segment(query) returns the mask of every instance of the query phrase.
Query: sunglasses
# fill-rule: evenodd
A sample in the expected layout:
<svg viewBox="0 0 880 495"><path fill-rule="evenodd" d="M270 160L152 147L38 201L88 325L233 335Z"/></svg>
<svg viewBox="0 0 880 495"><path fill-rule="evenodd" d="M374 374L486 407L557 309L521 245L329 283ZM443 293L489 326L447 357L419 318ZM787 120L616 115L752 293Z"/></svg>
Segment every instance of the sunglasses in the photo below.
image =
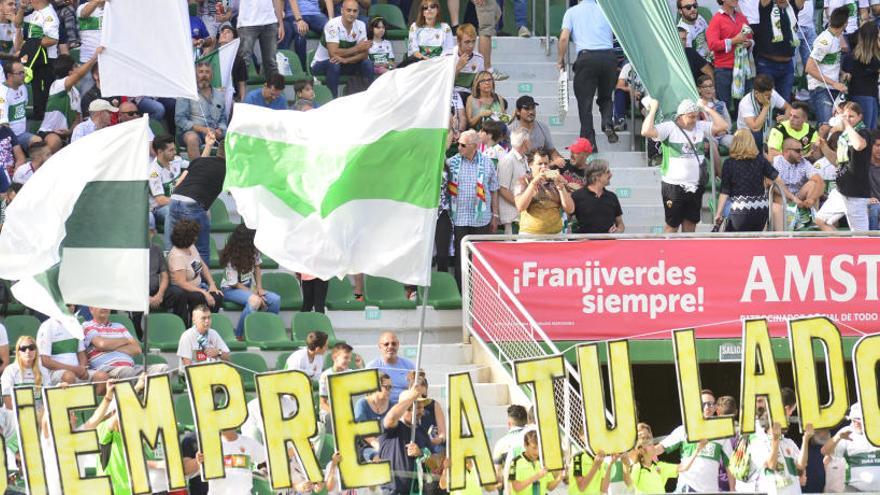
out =
<svg viewBox="0 0 880 495"><path fill-rule="evenodd" d="M439 8L439 4L428 4L430 5L426 5L422 6L422 11L426 11L430 9L437 9Z"/></svg>
<svg viewBox="0 0 880 495"><path fill-rule="evenodd" d="M135 117L140 115L141 114L137 111L130 111L128 112L121 112L119 113L130 117Z"/></svg>
<svg viewBox="0 0 880 495"><path fill-rule="evenodd" d="M29 345L25 345L19 346L18 350L21 352L34 351L36 351L37 348L35 344L31 344Z"/></svg>
<svg viewBox="0 0 880 495"><path fill-rule="evenodd" d="M702 405L703 408L714 407L715 407L715 403L713 402L703 402Z"/></svg>
<svg viewBox="0 0 880 495"><path fill-rule="evenodd" d="M681 9L686 10L692 10L697 8L697 5L695 4L690 4L688 5L683 5L682 4Z"/></svg>

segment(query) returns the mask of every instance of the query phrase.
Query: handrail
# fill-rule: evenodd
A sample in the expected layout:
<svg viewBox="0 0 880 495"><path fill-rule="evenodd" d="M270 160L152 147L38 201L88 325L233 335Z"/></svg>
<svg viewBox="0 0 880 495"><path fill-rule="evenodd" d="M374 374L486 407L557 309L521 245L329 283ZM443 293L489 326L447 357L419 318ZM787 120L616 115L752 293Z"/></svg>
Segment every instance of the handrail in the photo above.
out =
<svg viewBox="0 0 880 495"><path fill-rule="evenodd" d="M545 53L548 57L551 54L551 50L550 46L551 42L550 25L550 0L545 0Z"/></svg>

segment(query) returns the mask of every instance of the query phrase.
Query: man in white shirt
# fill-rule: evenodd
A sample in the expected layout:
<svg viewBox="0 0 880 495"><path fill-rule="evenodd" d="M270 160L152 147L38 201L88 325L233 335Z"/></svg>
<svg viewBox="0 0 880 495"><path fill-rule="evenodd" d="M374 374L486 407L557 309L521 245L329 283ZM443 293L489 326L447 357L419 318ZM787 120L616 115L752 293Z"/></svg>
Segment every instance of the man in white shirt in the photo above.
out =
<svg viewBox="0 0 880 495"><path fill-rule="evenodd" d="M264 78L277 71L276 59L277 44L284 38L283 11L283 0L240 0L238 12L237 30L241 40L240 53L249 67L253 62L254 45L259 41L259 45L262 59L261 71Z"/></svg>
<svg viewBox="0 0 880 495"><path fill-rule="evenodd" d="M365 23L358 19L359 6L356 0L345 0L342 5L341 15L330 20L324 27L324 32L316 51L311 67L314 74L321 75L326 75L326 83L334 97L338 97L338 85L340 74L359 74L370 82L374 76L372 61L367 57L372 43L367 36Z"/></svg>
<svg viewBox="0 0 880 495"><path fill-rule="evenodd" d="M752 131L759 151L763 151L765 141L776 122L772 111L777 110L784 112L787 119L791 107L781 95L774 90L774 79L766 74L760 74L754 78L753 90L740 101L737 122L737 128L747 128Z"/></svg>
<svg viewBox="0 0 880 495"><path fill-rule="evenodd" d="M36 63L33 68L33 78L31 82L33 94L34 115L37 119L42 118L46 110L47 100L50 94L50 85L53 77L54 63L58 56L58 46L60 22L58 15L49 0L32 0L28 2L21 1L14 22L16 26L22 26L22 33L25 40L39 40L39 44L44 47L48 63ZM29 6L33 10L26 10ZM26 11L30 12L25 15Z"/></svg>
<svg viewBox="0 0 880 495"><path fill-rule="evenodd" d="M117 113L118 109L105 100L101 99L97 99L90 102L89 109L90 118L78 124L74 129L71 138L72 143L98 130L108 127L111 123L111 113Z"/></svg>
<svg viewBox="0 0 880 495"><path fill-rule="evenodd" d="M12 179L14 183L25 184L33 175L52 155L52 151L46 142L36 142L31 145L30 155L32 160L21 165L16 168Z"/></svg>
<svg viewBox="0 0 880 495"><path fill-rule="evenodd" d="M151 145L156 156L150 166L150 175L148 181L150 192L150 208L155 218L156 223L163 225L168 211L174 186L184 170L190 163L176 155L176 148L173 137L168 135L155 138Z"/></svg>
<svg viewBox="0 0 880 495"><path fill-rule="evenodd" d="M499 206L500 222L504 227L504 233L508 235L513 234L513 222L518 221L519 212L516 206L513 191L520 178L529 172L527 154L530 147L529 136L529 130L521 127L512 131L510 136L511 150L498 164L499 193L500 197Z"/></svg>
<svg viewBox="0 0 880 495"><path fill-rule="evenodd" d="M5 76L5 81L0 88L0 113L0 123L7 123L15 134L17 139L23 150L27 153L31 143L38 142L43 139L27 131L26 126L26 108L28 101L28 91L24 83L25 71L23 63L7 61L3 63L3 69Z"/></svg>
<svg viewBox="0 0 880 495"><path fill-rule="evenodd" d="M259 465L266 462L265 450L261 444L254 439L240 434L234 430L226 430L221 433L221 440L225 478L208 480L208 495L239 495L252 493L253 485L253 473ZM200 464L203 460L203 454L199 453L196 458Z"/></svg>
<svg viewBox="0 0 880 495"><path fill-rule="evenodd" d="M848 491L869 492L876 493L880 492L880 450L869 442L864 431L862 410L859 402L852 404L848 418L851 424L837 432L822 448L822 454L843 458L849 466Z"/></svg>
<svg viewBox="0 0 880 495"><path fill-rule="evenodd" d="M180 369L195 363L223 360L228 362L230 351L224 340L215 330L211 329L211 311L204 305L198 305L193 309L192 316L193 326L184 332L180 337L177 355L180 359Z"/></svg>
<svg viewBox="0 0 880 495"><path fill-rule="evenodd" d="M102 382L108 379L107 373L89 369L83 341L76 338L66 329L60 321L53 319L48 319L39 326L36 340L40 355L41 364L50 371L50 377L53 384L65 383L70 384L82 383L91 381Z"/></svg>

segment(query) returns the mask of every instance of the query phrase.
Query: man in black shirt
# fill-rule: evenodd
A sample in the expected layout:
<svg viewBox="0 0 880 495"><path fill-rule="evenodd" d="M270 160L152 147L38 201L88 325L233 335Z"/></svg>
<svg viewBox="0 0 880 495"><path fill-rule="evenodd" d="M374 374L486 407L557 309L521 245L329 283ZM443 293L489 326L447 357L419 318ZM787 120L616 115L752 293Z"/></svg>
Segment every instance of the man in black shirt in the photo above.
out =
<svg viewBox="0 0 880 495"><path fill-rule="evenodd" d="M572 199L575 205L575 214L578 224L577 233L623 233L625 228L622 215L622 210L618 198L613 192L606 190L612 176L607 160L596 159L586 165L585 174L587 185L572 194Z"/></svg>
<svg viewBox="0 0 880 495"><path fill-rule="evenodd" d="M184 474L188 479L188 487L190 495L207 495L208 491L208 483L202 480L199 474L201 464L198 460L199 450L197 435L191 431L184 434L181 438L181 455L183 459Z"/></svg>
<svg viewBox="0 0 880 495"><path fill-rule="evenodd" d="M208 263L210 250L210 220L208 213L212 205L222 191L226 172L224 147L222 141L218 144L217 157L208 156L213 145L213 137L210 133L206 135L206 145L202 157L193 160L181 177L170 198L168 214L165 219L164 240L166 249L171 249L171 233L176 223L183 219L190 219L196 221L201 226L196 244L197 250L204 261Z"/></svg>
<svg viewBox="0 0 880 495"><path fill-rule="evenodd" d="M687 46L688 31L682 27L678 27L677 29L686 57L690 69L695 82L701 75L707 75L714 78L714 70L707 60L700 55L695 48Z"/></svg>
<svg viewBox="0 0 880 495"><path fill-rule="evenodd" d="M416 469L416 463L422 455L422 450L431 446L430 440L424 430L420 428L416 428L415 442L410 442L413 420L413 405L417 400L415 423L420 420L424 410L423 401L429 401L420 397L417 389L409 389L401 392L397 404L390 408L383 420L384 431L379 438L379 458L390 462L393 475L392 486L392 493L396 495L408 495L413 492L422 490L411 490L413 482L417 482Z"/></svg>
<svg viewBox="0 0 880 495"><path fill-rule="evenodd" d="M795 52L794 43L798 41L797 26L797 14L803 8L804 0L760 0L759 9L759 23L756 27L754 34L755 45L754 50L756 68L757 74L765 74L773 78L774 86L783 98L790 102L794 78L794 66L791 62Z"/></svg>
<svg viewBox="0 0 880 495"><path fill-rule="evenodd" d="M837 189L830 192L828 198L816 216L816 223L823 230L834 230L833 224L845 214L851 231L869 231L868 206L871 193L870 173L872 150L880 136L877 131L870 132L862 121L863 113L861 108L856 102L849 102L844 105L843 113L841 117L843 130L838 140L836 154L838 171L837 176Z"/></svg>

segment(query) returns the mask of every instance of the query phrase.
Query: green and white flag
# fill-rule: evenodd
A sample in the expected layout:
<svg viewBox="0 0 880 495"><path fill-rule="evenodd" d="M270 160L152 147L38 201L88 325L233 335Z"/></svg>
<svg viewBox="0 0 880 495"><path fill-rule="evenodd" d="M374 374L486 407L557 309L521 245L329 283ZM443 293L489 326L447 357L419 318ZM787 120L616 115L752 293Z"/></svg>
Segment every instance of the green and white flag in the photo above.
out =
<svg viewBox="0 0 880 495"><path fill-rule="evenodd" d="M132 311L147 311L149 298L148 190L147 185L149 165L147 116L140 119L97 131L71 144L52 157L32 176L8 208L0 239L0 278L20 281L12 286L13 295L24 305L62 321L75 336L82 337L82 328L65 308L65 303Z"/></svg>
<svg viewBox="0 0 880 495"><path fill-rule="evenodd" d="M356 272L391 278L408 284L427 285L449 116L455 57L439 57L383 74L364 92L331 101L318 109L308 112L280 111L242 104L237 105L226 138L227 171L226 182L247 225L256 230L255 246L288 269L326 279Z"/></svg>
<svg viewBox="0 0 880 495"><path fill-rule="evenodd" d="M232 74L233 67L240 43L240 39L237 38L222 46L208 54L198 59L197 63L202 62L206 62L210 63L213 69L212 87L217 88L224 88L226 97L226 109L227 119L231 111L233 101L234 85ZM245 95L241 95L242 100Z"/></svg>

